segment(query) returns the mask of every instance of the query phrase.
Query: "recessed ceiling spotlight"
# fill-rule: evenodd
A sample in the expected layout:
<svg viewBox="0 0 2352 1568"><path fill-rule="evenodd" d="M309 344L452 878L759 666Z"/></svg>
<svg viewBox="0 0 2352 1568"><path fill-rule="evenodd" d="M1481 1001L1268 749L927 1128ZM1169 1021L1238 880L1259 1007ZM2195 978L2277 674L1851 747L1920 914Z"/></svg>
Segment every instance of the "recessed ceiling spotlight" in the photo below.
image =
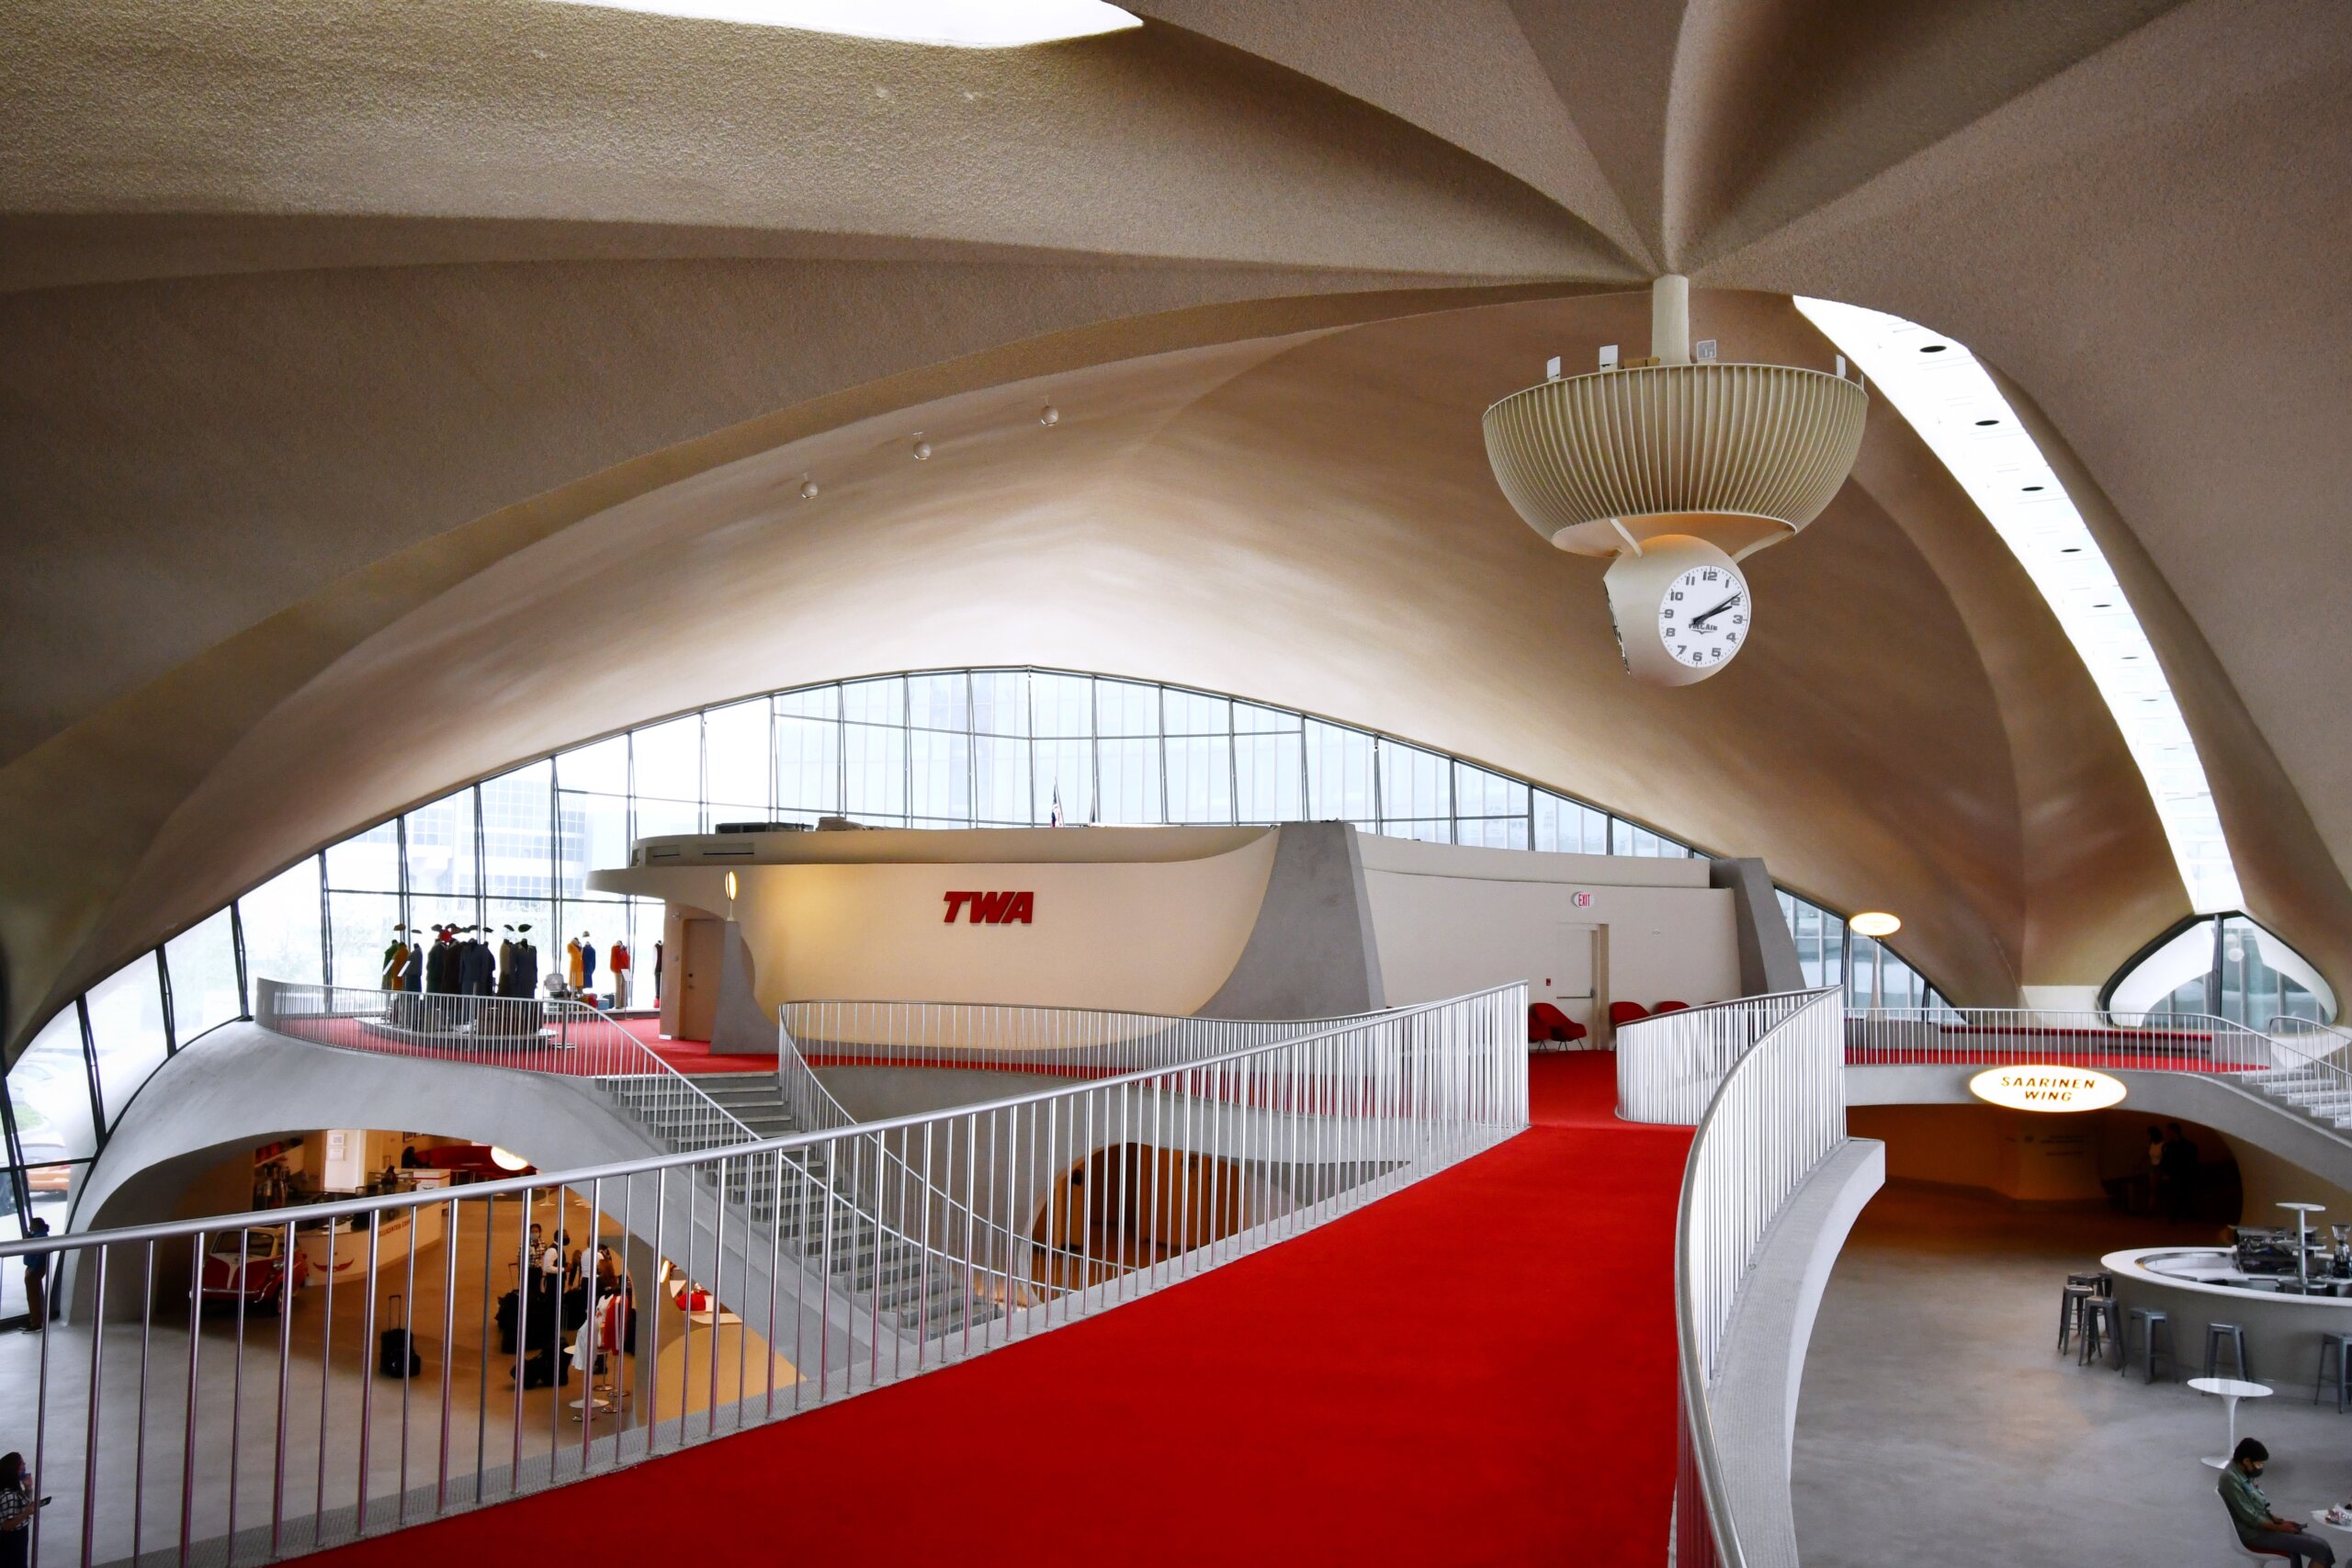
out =
<svg viewBox="0 0 2352 1568"><path fill-rule="evenodd" d="M1930 344L1921 347L1919 352L1923 354L1934 354L1945 352L1948 345L1942 344Z"/></svg>
<svg viewBox="0 0 2352 1568"><path fill-rule="evenodd" d="M2027 492L2034 492L2041 491L2044 487L2038 484L2023 486L2022 489Z"/></svg>
<svg viewBox="0 0 2352 1568"><path fill-rule="evenodd" d="M931 444L923 437L923 432L918 431L910 449L912 457L919 462L925 461L932 456L933 450Z"/></svg>
<svg viewBox="0 0 2352 1568"><path fill-rule="evenodd" d="M569 4L753 26L779 28L894 41L980 49L1014 47L1102 34L1141 27L1140 19L1105 0L992 0L982 6L967 0L561 0Z"/></svg>
<svg viewBox="0 0 2352 1568"><path fill-rule="evenodd" d="M820 493L820 488L812 479L804 473L803 481L798 491L800 499L805 502L815 500Z"/></svg>
<svg viewBox="0 0 2352 1568"><path fill-rule="evenodd" d="M2092 604L2092 608L2101 610L2112 608L2111 602L2097 602Z"/></svg>
<svg viewBox="0 0 2352 1568"><path fill-rule="evenodd" d="M2062 548L2060 553L2070 554L2081 553L2081 547L2066 547Z"/></svg>
<svg viewBox="0 0 2352 1568"><path fill-rule="evenodd" d="M1996 425L1999 422L1995 418L1984 418L1974 422L1979 427Z"/></svg>
<svg viewBox="0 0 2352 1568"><path fill-rule="evenodd" d="M1038 423L1043 426L1050 428L1057 424L1061 416L1057 407L1048 402L1042 407L1038 416Z"/></svg>

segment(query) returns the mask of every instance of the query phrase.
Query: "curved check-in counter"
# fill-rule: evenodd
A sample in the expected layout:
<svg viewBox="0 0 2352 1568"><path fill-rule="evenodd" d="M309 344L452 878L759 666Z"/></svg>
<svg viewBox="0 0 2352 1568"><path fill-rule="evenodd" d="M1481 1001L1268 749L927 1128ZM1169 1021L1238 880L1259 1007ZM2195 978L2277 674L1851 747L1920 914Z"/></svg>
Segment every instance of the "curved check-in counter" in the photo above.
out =
<svg viewBox="0 0 2352 1568"><path fill-rule="evenodd" d="M2245 1376L2283 1389L2309 1383L2318 1376L2322 1344L2327 1335L2352 1334L2352 1279L2329 1277L2325 1257L2315 1248L2311 1260L2310 1293L2301 1293L2293 1275L2249 1274L2242 1270L2231 1248L2171 1247L2120 1250L2102 1257L2101 1268L2112 1277L2118 1311L2126 1317L2134 1307L2166 1312L2180 1378L2202 1375L2208 1324L2234 1324L2244 1330L2250 1365ZM2136 1331L2130 1341L2135 1362L2143 1352ZM2226 1349L2221 1360L2224 1376L2232 1372Z"/></svg>

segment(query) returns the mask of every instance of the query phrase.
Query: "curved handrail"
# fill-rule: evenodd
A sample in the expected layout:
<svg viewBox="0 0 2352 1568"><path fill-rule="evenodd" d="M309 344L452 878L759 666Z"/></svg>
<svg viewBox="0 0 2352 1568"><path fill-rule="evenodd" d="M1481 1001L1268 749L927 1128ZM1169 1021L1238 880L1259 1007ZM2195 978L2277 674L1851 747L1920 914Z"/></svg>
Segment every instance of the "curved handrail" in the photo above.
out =
<svg viewBox="0 0 2352 1568"><path fill-rule="evenodd" d="M1676 1517L1677 1562L1688 1568L1716 1562L1742 1568L1762 1560L1750 1554L1728 1503L1724 1458L1717 1441L1708 1396L1721 1371L1723 1339L1765 1237L1802 1183L1846 1139L1839 987L1825 987L1768 1031L1727 1069L1694 1133L1678 1209L1675 1292L1681 1437Z"/></svg>
<svg viewBox="0 0 2352 1568"><path fill-rule="evenodd" d="M1615 1043L1620 1119L1646 1123L1690 1125L1697 1123L1724 1074L1759 1038L1822 993L1814 990L1763 994L1656 1013L1617 1027Z"/></svg>

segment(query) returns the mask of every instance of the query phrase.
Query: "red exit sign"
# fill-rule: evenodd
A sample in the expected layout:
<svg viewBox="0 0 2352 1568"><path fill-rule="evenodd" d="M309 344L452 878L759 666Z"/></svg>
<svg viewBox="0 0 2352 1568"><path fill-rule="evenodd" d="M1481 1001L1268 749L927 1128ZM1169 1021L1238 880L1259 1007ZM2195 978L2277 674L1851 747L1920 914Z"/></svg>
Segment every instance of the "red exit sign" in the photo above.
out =
<svg viewBox="0 0 2352 1568"><path fill-rule="evenodd" d="M943 895L947 908L943 923L954 923L961 910L968 907L970 923L1034 923L1034 891L989 892L951 890Z"/></svg>

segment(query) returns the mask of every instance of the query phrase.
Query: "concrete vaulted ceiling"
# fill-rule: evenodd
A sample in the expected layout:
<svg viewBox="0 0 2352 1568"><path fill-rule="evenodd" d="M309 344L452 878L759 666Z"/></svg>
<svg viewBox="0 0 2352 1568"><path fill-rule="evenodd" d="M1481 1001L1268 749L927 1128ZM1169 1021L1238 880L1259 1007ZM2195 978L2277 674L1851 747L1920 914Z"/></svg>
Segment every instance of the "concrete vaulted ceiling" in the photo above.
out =
<svg viewBox="0 0 2352 1568"><path fill-rule="evenodd" d="M1023 51L955 51L515 0L319 7L307 0L24 1L0 39L0 506L13 569L0 580L0 942L11 1054L62 998L319 843L500 765L639 720L766 687L897 667L1035 660L1203 684L1371 724L1620 806L1715 848L1764 854L1785 881L1835 905L1903 909L1909 954L1962 1000L2012 1001L2022 985L2093 984L2188 906L2145 792L2090 682L2020 570L1908 428L1878 406L1854 480L1813 530L1752 561L1760 613L1750 652L1706 686L1657 693L1618 672L1594 564L1554 553L1515 519L1487 477L1476 416L1559 355L1646 342L1646 279L1690 271L1700 328L1735 357L1827 362L1786 296L1815 293L1905 315L1966 342L2001 374L2124 581L2199 739L2253 911L2352 986L2352 716L2334 691L2352 659L2338 543L2352 386L2323 325L2344 313L2352 20L2335 4L1877 5L1161 0L1139 30Z"/></svg>

